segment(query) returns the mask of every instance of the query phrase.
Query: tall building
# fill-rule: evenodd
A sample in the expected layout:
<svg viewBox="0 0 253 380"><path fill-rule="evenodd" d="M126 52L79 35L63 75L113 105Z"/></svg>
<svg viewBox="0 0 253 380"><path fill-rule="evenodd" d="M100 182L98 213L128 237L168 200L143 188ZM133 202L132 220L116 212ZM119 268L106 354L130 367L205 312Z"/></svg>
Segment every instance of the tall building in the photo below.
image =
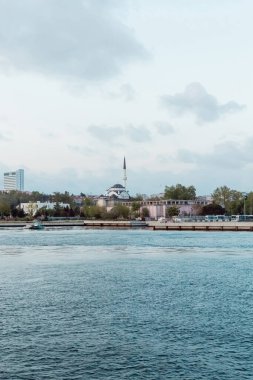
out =
<svg viewBox="0 0 253 380"><path fill-rule="evenodd" d="M22 169L18 169L17 171L9 172L4 173L4 190L9 191L9 190L13 190L24 191L24 170Z"/></svg>

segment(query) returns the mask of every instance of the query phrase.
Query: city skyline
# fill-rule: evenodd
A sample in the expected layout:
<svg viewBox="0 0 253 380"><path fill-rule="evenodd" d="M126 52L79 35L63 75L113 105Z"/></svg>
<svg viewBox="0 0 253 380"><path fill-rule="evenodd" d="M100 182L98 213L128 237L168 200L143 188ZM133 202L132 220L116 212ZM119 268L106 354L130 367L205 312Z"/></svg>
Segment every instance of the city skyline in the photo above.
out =
<svg viewBox="0 0 253 380"><path fill-rule="evenodd" d="M99 194L115 183L124 183L122 175L122 157L127 159L127 186L131 194L142 193L162 193L165 187L178 183L195 186L199 194L209 194L217 187L225 185L240 191L250 191L252 187L250 179L253 166L253 137L251 126L253 113L251 97L252 89L251 63L253 59L250 38L252 32L251 15L253 4L248 0L213 1L181 0L174 2L143 0L104 1L92 0L70 2L66 0L46 0L39 2L28 0L7 2L0 0L0 168L3 173L16 168L24 168L26 175L25 191L36 190L46 193L65 191L77 194L81 192ZM4 187L1 175L0 189Z"/></svg>

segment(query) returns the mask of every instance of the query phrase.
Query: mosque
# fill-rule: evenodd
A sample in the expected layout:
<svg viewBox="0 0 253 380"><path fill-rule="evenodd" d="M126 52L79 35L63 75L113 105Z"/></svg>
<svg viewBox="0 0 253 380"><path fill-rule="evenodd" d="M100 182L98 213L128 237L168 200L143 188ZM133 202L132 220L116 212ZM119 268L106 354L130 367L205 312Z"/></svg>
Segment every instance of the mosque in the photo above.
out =
<svg viewBox="0 0 253 380"><path fill-rule="evenodd" d="M100 196L97 201L97 205L106 207L107 209L113 207L117 201L126 201L130 200L130 196L127 190L127 184L126 165L126 161L124 156L123 165L123 180L124 186L121 184L115 184L106 190L106 192L104 196Z"/></svg>
<svg viewBox="0 0 253 380"><path fill-rule="evenodd" d="M107 197L122 200L129 200L130 198L129 194L126 188L127 179L126 172L126 161L124 156L123 167L123 178L124 186L120 184L116 184L112 186L108 189L105 195Z"/></svg>
<svg viewBox="0 0 253 380"><path fill-rule="evenodd" d="M150 220L158 220L160 217L165 218L167 208L174 207L178 207L180 215L198 215L200 208L212 202L205 197L197 197L196 199L190 200L164 199L163 198L155 200L149 199L140 201L140 214L143 208L148 209ZM117 204L121 204L130 208L131 208L132 204L127 188L126 161L124 156L123 167L123 185L118 183L114 185L107 189L105 195L100 196L97 200L97 205L104 207L109 211Z"/></svg>

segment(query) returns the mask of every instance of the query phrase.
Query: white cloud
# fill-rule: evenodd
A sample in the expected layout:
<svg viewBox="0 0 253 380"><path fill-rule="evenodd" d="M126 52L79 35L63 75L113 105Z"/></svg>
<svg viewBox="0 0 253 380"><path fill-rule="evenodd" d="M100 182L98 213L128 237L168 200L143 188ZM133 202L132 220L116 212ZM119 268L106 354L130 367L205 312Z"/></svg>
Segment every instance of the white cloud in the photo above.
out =
<svg viewBox="0 0 253 380"><path fill-rule="evenodd" d="M222 116L226 114L240 111L245 107L241 105L234 101L230 101L224 104L220 104L214 95L209 94L203 86L199 83L190 83L186 88L184 92L173 95L163 95L161 98L162 103L167 109L175 112L176 114L181 115L187 113L194 114L198 122L212 122L218 120Z"/></svg>

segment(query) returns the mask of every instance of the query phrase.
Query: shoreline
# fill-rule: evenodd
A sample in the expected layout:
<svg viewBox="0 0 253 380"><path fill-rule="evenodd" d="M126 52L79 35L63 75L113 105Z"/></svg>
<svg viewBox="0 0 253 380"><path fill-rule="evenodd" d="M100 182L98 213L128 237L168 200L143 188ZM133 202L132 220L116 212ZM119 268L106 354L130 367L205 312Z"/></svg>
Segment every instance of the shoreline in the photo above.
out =
<svg viewBox="0 0 253 380"><path fill-rule="evenodd" d="M109 221L103 220L99 221L83 220L78 221L49 221L43 222L43 226L52 228L55 227L73 227L96 228L130 228L136 229L134 228L150 229L154 231L244 231L253 232L253 222L176 222L178 223L170 222L163 223L156 221ZM0 221L0 230L3 228L22 228L31 222L11 221Z"/></svg>

